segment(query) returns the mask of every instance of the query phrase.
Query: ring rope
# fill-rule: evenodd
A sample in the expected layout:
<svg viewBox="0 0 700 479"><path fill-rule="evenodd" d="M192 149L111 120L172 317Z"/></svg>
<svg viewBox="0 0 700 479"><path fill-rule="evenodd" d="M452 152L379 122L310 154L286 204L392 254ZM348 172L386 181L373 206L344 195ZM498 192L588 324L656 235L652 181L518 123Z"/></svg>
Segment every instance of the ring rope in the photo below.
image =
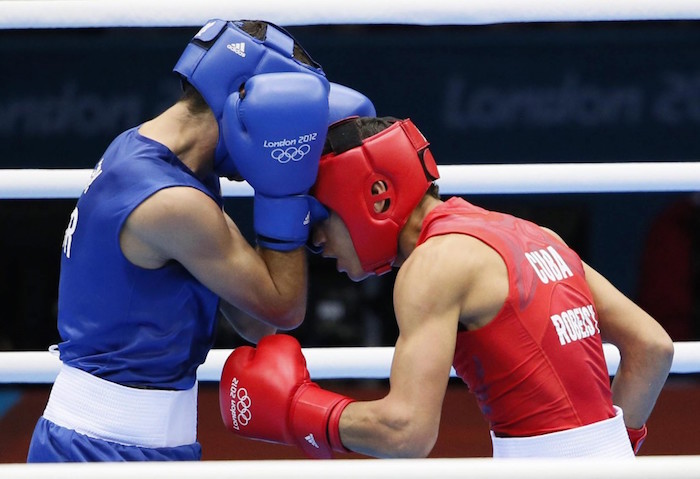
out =
<svg viewBox="0 0 700 479"><path fill-rule="evenodd" d="M394 347L336 347L332 348L302 348L311 378L315 380L330 379L384 379L389 378ZM61 363L57 356L47 351L0 352L0 383L48 384L53 382L60 368ZM675 374L700 373L700 341L683 341L674 343L675 353L670 373ZM228 349L215 349L210 351L205 361L198 369L198 380L204 382L219 382L224 362L232 350ZM619 350L612 344L607 343L603 345L609 374L613 376L617 370L620 360ZM451 372L452 377L457 377L454 368Z"/></svg>
<svg viewBox="0 0 700 479"><path fill-rule="evenodd" d="M0 465L0 476L16 479L35 479L49 477L53 479L122 479L126 477L136 477L144 479L159 479L165 477L169 479L211 478L222 479L277 479L291 475L308 479L348 479L353 478L380 479L390 477L400 477L407 479L434 477L442 479L470 478L491 479L540 479L544 477L565 477L569 479L635 479L641 477L647 479L696 479L700 466L700 455L682 456L641 456L632 461L597 457L594 462L587 458L548 459L541 458L519 459L463 458L393 459L389 461L380 459L337 459L329 461L307 460L244 460L240 461L158 462L32 464L12 464Z"/></svg>
<svg viewBox="0 0 700 479"><path fill-rule="evenodd" d="M442 178L438 182L441 193L446 195L463 194L572 193L599 192L641 192L697 191L700 187L700 162L636 162L632 163L589 163L444 165L440 166ZM0 174L0 199L20 199L77 198L88 182L92 169L1 169ZM221 183L224 196L233 197L252 197L253 189L245 182L235 182L223 179Z"/></svg>
<svg viewBox="0 0 700 479"><path fill-rule="evenodd" d="M700 18L700 2L693 0L573 0L562 2L547 0L532 1L512 0L475 0L468 2L457 2L453 0L403 0L399 9L394 0L357 0L343 5L335 2L332 7L315 0L297 0L293 2L282 0L259 0L255 2L232 2L228 0L199 0L195 9L189 0L152 0L145 2L138 0L15 0L0 2L0 29L114 27L146 27L200 26L210 18L236 18L265 19L281 25L348 24L368 24L471 25L522 22L603 21L660 20L688 20Z"/></svg>

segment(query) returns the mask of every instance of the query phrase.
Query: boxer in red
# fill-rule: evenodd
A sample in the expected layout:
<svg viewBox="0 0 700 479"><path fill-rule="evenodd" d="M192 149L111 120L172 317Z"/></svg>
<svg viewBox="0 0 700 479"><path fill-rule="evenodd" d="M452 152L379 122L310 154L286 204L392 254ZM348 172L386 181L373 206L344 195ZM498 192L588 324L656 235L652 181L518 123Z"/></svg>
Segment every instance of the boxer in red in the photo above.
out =
<svg viewBox="0 0 700 479"><path fill-rule="evenodd" d="M225 425L242 436L298 445L311 457L330 457L333 451L353 451L377 457L427 457L436 441L444 395L452 366L474 394L490 426L494 457L634 457L647 433L645 425L670 370L674 344L660 325L588 265L551 230L512 216L483 209L457 197L442 201L433 182L440 176L426 140L410 120L387 118L353 118L331 125L312 194L329 210L331 216L314 229L313 242L355 281L399 267L394 292L394 304L399 329L387 397L374 401L358 401L324 390L310 381L299 344L288 335L266 336L256 348L238 348L225 363L221 385L221 410ZM603 352L603 340L617 345L622 360L611 385Z"/></svg>

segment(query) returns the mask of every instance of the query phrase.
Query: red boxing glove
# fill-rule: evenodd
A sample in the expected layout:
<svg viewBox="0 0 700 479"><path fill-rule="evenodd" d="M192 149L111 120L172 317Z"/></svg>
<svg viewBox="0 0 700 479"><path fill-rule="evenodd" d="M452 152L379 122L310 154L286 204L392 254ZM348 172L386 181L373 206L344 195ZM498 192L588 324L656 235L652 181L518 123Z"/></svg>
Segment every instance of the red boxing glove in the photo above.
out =
<svg viewBox="0 0 700 479"><path fill-rule="evenodd" d="M647 435L647 427L645 423L641 428L637 429L633 429L628 427L627 430L632 446L635 455L637 454L643 443Z"/></svg>
<svg viewBox="0 0 700 479"><path fill-rule="evenodd" d="M340 441L339 420L343 410L353 399L322 389L311 381L300 345L297 340L287 335L279 334L263 337L255 348L244 346L236 348L225 362L222 373L219 392L221 416L227 429L243 437L277 443L299 446L309 458L331 458L332 451L349 452Z"/></svg>

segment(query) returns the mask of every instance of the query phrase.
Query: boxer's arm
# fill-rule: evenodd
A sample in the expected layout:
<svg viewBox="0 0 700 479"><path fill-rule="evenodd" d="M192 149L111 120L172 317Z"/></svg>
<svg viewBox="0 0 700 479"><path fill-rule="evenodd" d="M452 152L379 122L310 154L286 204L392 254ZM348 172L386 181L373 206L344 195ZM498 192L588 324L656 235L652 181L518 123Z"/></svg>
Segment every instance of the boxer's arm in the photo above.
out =
<svg viewBox="0 0 700 479"><path fill-rule="evenodd" d="M400 333L392 364L389 395L380 400L359 402L318 388L310 383L298 343L294 347L291 339L282 335L264 338L259 342L257 367L252 364L253 355L250 349L237 348L224 366L220 390L222 416L228 428L242 436L287 444L296 444L312 457L329 457L331 451L353 451L377 457L425 457L431 452L437 438L443 401L451 369L460 314L479 314L471 306L463 308L465 301L483 306L482 291L477 290L478 301L468 300L475 273L483 271L483 262L466 265L465 255L454 261L464 243L445 247L445 236L429 241L402 266L395 284L395 306ZM233 385L237 389L244 386L250 398L252 418L245 427L236 427L233 413L238 405L229 405ZM503 299L500 291L488 302L488 316ZM294 372L287 365L304 365Z"/></svg>
<svg viewBox="0 0 700 479"><path fill-rule="evenodd" d="M669 372L673 357L673 341L656 321L612 285L609 281L588 265L583 263L587 281L592 293L597 312L602 339L617 346L621 354L621 361L612 384L613 402L623 409L624 419L635 454L638 452L647 434L646 422L652 410ZM557 234L547 228L543 229L563 242Z"/></svg>
<svg viewBox="0 0 700 479"><path fill-rule="evenodd" d="M258 320L243 312L226 301L221 300L219 306L219 312L224 319L231 325L238 335L250 343L257 344L259 340L265 336L277 333L277 328L266 323Z"/></svg>
<svg viewBox="0 0 700 479"><path fill-rule="evenodd" d="M292 329L303 321L306 308L307 265L305 248L301 248L285 253L269 250L256 251L227 216L212 199L200 191L190 187L174 187L161 190L142 203L128 218L121 235L122 249L129 260L142 267L157 268L172 260L178 261L193 275L225 301L234 305L255 318L280 329Z"/></svg>
<svg viewBox="0 0 700 479"><path fill-rule="evenodd" d="M641 428L647 420L669 373L673 357L673 342L666 332L655 320L619 291L601 275L592 268L584 264L587 281L592 292L598 315L599 325L603 340L614 344L620 351L621 361L612 383L613 402L623 409L625 422L628 427L634 429Z"/></svg>
<svg viewBox="0 0 700 479"><path fill-rule="evenodd" d="M458 286L464 284L454 277L458 272L463 279L463 271L442 266L456 263L449 258L448 249L436 248L429 252L427 243L419 254L416 250L399 271L394 290L395 311L400 333L395 348L390 377L390 391L386 397L376 401L351 403L347 406L340 419L340 436L344 446L354 451L377 457L426 457L434 446L437 438L443 402L453 360L462 292Z"/></svg>

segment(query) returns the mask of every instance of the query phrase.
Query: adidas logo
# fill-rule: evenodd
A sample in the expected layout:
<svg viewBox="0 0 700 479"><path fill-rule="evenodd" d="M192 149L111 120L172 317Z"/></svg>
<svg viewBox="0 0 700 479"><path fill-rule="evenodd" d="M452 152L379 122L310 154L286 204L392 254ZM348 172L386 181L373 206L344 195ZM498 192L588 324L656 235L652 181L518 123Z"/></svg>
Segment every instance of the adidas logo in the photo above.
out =
<svg viewBox="0 0 700 479"><path fill-rule="evenodd" d="M242 57L246 57L245 50L245 44L244 42L240 42L238 43L232 43L227 45L227 49L228 49L233 52Z"/></svg>
<svg viewBox="0 0 700 479"><path fill-rule="evenodd" d="M307 225L310 224L310 212L307 212L307 214L303 222L303 225Z"/></svg>
<svg viewBox="0 0 700 479"><path fill-rule="evenodd" d="M310 435L305 436L305 440L314 447L318 449L319 449L319 445L316 442L314 437L312 433L308 434Z"/></svg>

